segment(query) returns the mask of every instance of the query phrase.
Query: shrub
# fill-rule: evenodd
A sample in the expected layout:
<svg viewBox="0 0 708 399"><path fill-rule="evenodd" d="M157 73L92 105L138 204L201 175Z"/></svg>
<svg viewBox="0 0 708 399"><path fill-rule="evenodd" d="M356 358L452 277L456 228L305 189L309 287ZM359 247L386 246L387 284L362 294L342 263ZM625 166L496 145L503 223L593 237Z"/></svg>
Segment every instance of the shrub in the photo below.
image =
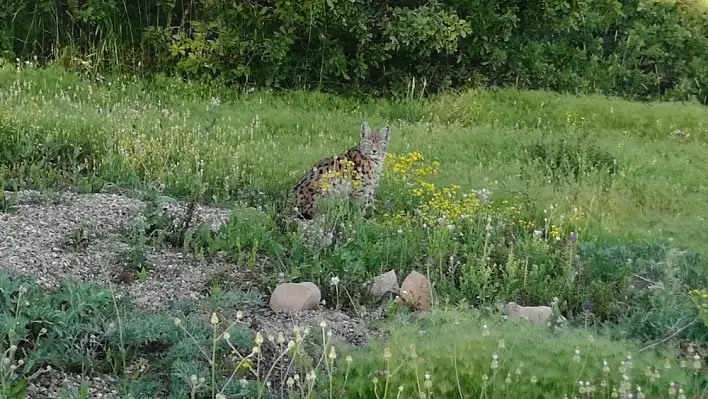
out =
<svg viewBox="0 0 708 399"><path fill-rule="evenodd" d="M433 2L301 1L297 3L265 0L244 4L221 0L193 4L140 0L127 0L119 6L112 0L102 0L85 3L62 0L11 0L0 5L0 58L53 59L82 71L99 81L103 70L167 72L191 79L222 82L242 87L309 88L391 95L410 98L451 88L486 85L549 89L577 93L600 92L640 99L656 98L706 101L708 38L708 11L700 0L647 0L517 1L445 0Z"/></svg>

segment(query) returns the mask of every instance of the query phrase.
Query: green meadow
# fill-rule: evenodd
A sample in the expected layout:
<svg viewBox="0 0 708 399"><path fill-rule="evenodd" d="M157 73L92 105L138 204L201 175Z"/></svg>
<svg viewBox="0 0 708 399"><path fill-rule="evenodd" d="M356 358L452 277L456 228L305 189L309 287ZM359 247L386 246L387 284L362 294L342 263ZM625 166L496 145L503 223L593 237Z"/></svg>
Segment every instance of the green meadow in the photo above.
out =
<svg viewBox="0 0 708 399"><path fill-rule="evenodd" d="M310 334L298 341L296 332L286 332L294 347L257 337L244 325L227 340L216 333L227 320L206 328L196 319L175 327L171 314L152 314L128 304L100 303L90 317L76 317L70 322L98 335L123 311L126 336L103 338L125 364L142 355L154 366L139 376L119 372L108 357L95 361L87 371L116 374L122 397L215 398L223 385L222 397L415 397L545 398L580 397L708 397L708 382L699 349L679 350L678 342L691 342L703 350L708 342L708 235L708 108L690 103L640 103L597 95L574 96L541 91L479 90L441 95L422 100L362 100L313 92L236 92L231 89L164 78L109 77L99 84L58 68L19 68L0 65L0 183L7 192L33 188L46 193L69 190L87 193L119 188L234 210L227 224L211 234L195 225L178 249L197 257L226 252L236 268L252 267L256 255L267 261L257 269L265 302L279 275L289 281L315 281L329 307L357 314L368 306L361 283L393 268L401 278L416 269L433 283L434 309L428 316L414 316L390 300L387 317L376 325L391 334L361 349L327 339L327 327L313 326ZM316 161L355 146L363 119L375 129L391 124L391 144L373 218L345 206L335 208L326 219L342 239L330 247L307 246L307 235L280 229L276 221L286 192ZM16 319L27 325L25 340L61 339L61 327L48 327L48 335L38 337L30 327L40 319L62 320L50 295L32 287L26 312L4 307L0 330L6 335ZM499 320L498 307L512 300L528 306L549 305L555 298L567 324L538 327ZM62 368L61 353L23 351L22 355L37 361L19 374L0 367L0 387L6 393L42 364ZM2 276L3 299L13 304L14 278ZM197 385L176 371L178 363L206 379ZM236 349L240 352L236 365L213 360ZM220 315L240 307L239 299L212 310ZM157 354L146 349L145 342L161 342L166 349ZM6 350L15 344L11 334L1 340ZM11 192L0 206L11 213ZM176 331L194 327L193 339ZM97 289L86 289L88 305Z"/></svg>

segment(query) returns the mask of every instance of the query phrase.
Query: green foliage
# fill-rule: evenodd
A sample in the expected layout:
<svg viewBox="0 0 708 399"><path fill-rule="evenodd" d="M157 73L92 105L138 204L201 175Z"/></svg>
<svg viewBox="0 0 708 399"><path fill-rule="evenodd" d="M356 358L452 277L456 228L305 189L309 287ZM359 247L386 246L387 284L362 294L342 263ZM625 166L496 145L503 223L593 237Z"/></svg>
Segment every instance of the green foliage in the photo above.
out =
<svg viewBox="0 0 708 399"><path fill-rule="evenodd" d="M706 101L708 38L708 10L700 0L620 0L486 1L441 0L433 2L307 1L260 0L246 4L217 0L195 3L142 0L80 2L64 0L10 0L0 5L0 58L13 62L17 56L24 59L55 60L101 81L105 70L164 72L202 81L216 81L238 86L243 93L254 87L289 88L321 88L329 90L383 94L409 98L452 88L487 85L556 90L575 93L599 92L639 99L673 99Z"/></svg>
<svg viewBox="0 0 708 399"><path fill-rule="evenodd" d="M637 392L637 386L646 397L664 397L671 383L682 388L688 397L692 391L697 394L708 381L694 369L680 369L674 353L639 353L638 348L626 342L614 342L577 331L563 331L553 335L541 328L513 323L497 323L455 312L447 312L410 325L396 324L389 339L383 344L376 343L363 350L352 352L353 362L348 368L340 363L335 384L335 394L345 393L350 398L395 397L401 388L400 397L415 397L420 393L434 397L458 397L463 392L465 396L484 397L518 397L531 398L571 396L589 392L593 389L592 397L610 398L613 392Z"/></svg>
<svg viewBox="0 0 708 399"><path fill-rule="evenodd" d="M677 366L665 372L647 350L657 348L667 336L708 343L708 330L694 301L708 281L704 222L706 217L705 146L708 140L704 107L661 103L639 104L596 96L577 97L543 92L473 91L421 101L372 101L363 103L320 93L272 94L257 92L238 98L226 88L162 78L150 82L114 76L97 85L56 68L0 67L0 141L12 150L0 149L0 178L12 189L112 186L116 191L146 191L144 218L124 231L136 255L127 263L145 275L145 257L151 246L184 251L195 257L227 254L239 270L256 274L266 293L281 272L285 280L317 282L327 304L337 308L367 304L366 281L393 268L401 278L413 269L427 275L433 283L435 304L458 303L484 310L512 300L524 305L556 304L571 326L584 332L522 330L489 322L491 335L486 337L481 320L467 315L400 327L387 344L396 363L408 355L408 344L415 342L422 360L417 378L426 390L425 372L431 372L430 389L440 396L451 395L458 389L479 394L536 397L542 392L573 395L581 378L598 389L605 376L610 388L619 385L619 365L630 348L635 366L626 374L650 396L667 390L667 378L682 384L687 393L699 391L703 376ZM6 356L15 341L15 374L0 374L4 395L24 390L24 377L47 365L73 372L94 371L118 375L121 396L212 397L223 385L229 397L263 395L264 381L270 378L276 390L296 371L302 385L316 377L316 392L371 397L373 375L381 392L386 364L380 360L380 346L355 353L355 363L345 363L347 350L329 343L326 325L302 341L302 329L271 340L246 329L242 313L230 314L259 298L229 291L216 272L209 285L209 298L198 303L183 302L161 315L137 310L105 289L66 281L58 293L44 294L32 283L0 275L0 335ZM393 125L392 143L373 214L365 216L349 203L326 203L325 220L308 228L280 229L276 210L286 190L319 159L354 144L360 119L382 120L400 117ZM217 229L197 223L197 202L230 205L232 217ZM409 360L389 385L389 395L402 383L407 394L417 385ZM81 227L72 233L69 247L78 253L91 235ZM633 347L604 340L607 336L641 341L646 349L637 355ZM178 218L165 211L164 204L184 199L188 207ZM488 373L494 350L498 350L500 373ZM290 340L301 347L295 359L285 355ZM406 321L405 309L389 304L397 321ZM227 313L208 326L206 313ZM614 374L602 375L602 358L606 358ZM146 372L133 365L143 360L150 362ZM547 371L531 383L531 370ZM581 364L573 360L574 347L580 348Z"/></svg>
<svg viewBox="0 0 708 399"><path fill-rule="evenodd" d="M65 282L58 293L45 296L33 282L12 276L0 269L0 307L3 311L0 315L0 348L10 363L0 365L0 392L5 398L23 398L28 377L47 367L78 373L87 372L109 373L119 376L126 385L126 389L134 394L141 390L151 396L164 387L156 378L168 371L181 359L188 359L201 368L205 368L206 360L196 360L202 355L193 345L192 338L201 343L208 341L211 333L197 315L177 312L190 327L192 337L184 337L176 327L168 313L156 314L134 309L125 299L115 300L111 291L88 284L76 284L70 281ZM250 348L251 334L246 328L236 325L230 328L232 345L238 348ZM124 374L125 369L140 358L146 358L154 363L147 375ZM179 380L184 376L174 375L173 384L181 384L190 379ZM71 397L85 397L81 390L73 393L64 392ZM221 348L218 354L222 356L229 353L230 348ZM141 384L133 384L134 378L140 378ZM240 306L242 302L230 304Z"/></svg>
<svg viewBox="0 0 708 399"><path fill-rule="evenodd" d="M324 94L291 93L282 96L257 93L230 101L218 100L225 90L166 79L151 83L114 77L100 87L56 69L0 70L0 79L7 94L0 98L0 138L18 151L5 153L1 167L3 180L15 180L16 188L62 185L83 180L148 191L143 218L124 232L132 247L123 259L131 275L146 279L148 246L167 246L205 256L226 253L238 266L257 271L262 284L271 287L280 272L289 281L309 280L318 284L327 303L348 307L365 301L364 282L393 268L402 277L413 269L430 276L439 302L464 300L478 307L511 300L526 304L548 304L557 296L563 312L585 327L599 329L607 322L619 322L618 334L654 342L697 316L686 291L707 282L704 233L705 201L703 147L708 138L703 107L661 103L638 104L612 98L563 96L544 92L466 92L422 102L403 101L358 103ZM423 121L394 123L391 147L373 217L365 217L352 208L334 206L324 223L311 231L280 229L275 212L287 189L318 159L353 144L358 121L364 113L380 119L413 114ZM232 204L231 218L217 229L195 223L195 201ZM667 250L656 242L693 250L680 258L677 277L657 275L654 269L667 261ZM170 196L187 200L187 209L177 220L163 209ZM704 325L695 323L681 331L699 341L706 339ZM226 286L217 274L208 287L217 298ZM44 162L53 153L65 172L54 180L48 180L58 163ZM638 284L637 275L663 285L663 291ZM312 234L320 228L333 239L328 245ZM90 360L90 354L77 354L75 368ZM64 159L70 147L85 157ZM93 167L79 168L88 159L96 159ZM643 247L636 240L653 243Z"/></svg>

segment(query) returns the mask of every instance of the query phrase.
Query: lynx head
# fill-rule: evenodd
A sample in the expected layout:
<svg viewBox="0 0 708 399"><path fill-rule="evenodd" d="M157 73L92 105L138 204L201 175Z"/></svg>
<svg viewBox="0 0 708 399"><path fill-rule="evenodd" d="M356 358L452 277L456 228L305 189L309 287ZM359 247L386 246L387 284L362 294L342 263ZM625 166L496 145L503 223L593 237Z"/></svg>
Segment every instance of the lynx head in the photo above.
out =
<svg viewBox="0 0 708 399"><path fill-rule="evenodd" d="M362 154L376 161L382 161L388 150L390 127L386 126L376 133L373 133L367 122L363 122L361 126L360 135L360 150Z"/></svg>

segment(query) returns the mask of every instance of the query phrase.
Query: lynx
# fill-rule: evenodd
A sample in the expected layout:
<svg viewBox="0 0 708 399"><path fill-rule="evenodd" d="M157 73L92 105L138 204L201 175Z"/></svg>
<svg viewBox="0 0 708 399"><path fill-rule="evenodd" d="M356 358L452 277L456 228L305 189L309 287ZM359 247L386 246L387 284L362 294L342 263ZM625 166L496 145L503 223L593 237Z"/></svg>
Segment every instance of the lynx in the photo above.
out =
<svg viewBox="0 0 708 399"><path fill-rule="evenodd" d="M376 133L372 132L367 122L363 122L360 129L360 141L358 146L351 148L343 154L337 155L321 160L309 171L305 174L289 193L289 205L299 218L309 220L317 218L320 214L317 208L317 202L320 198L327 197L341 196L352 199L363 205L365 210L370 210L374 208L374 199L375 191L379 183L384 162L388 149L390 127L386 126Z"/></svg>

